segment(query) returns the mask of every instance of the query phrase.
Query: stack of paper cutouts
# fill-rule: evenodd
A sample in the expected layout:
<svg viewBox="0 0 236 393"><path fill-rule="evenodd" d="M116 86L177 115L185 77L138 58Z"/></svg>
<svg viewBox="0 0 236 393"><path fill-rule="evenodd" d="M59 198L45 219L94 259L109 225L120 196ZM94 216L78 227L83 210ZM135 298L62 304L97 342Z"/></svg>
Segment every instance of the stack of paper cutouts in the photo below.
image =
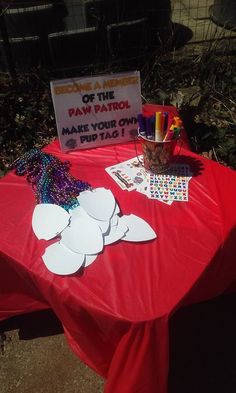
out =
<svg viewBox="0 0 236 393"><path fill-rule="evenodd" d="M50 240L56 237L58 241L47 247L42 258L47 268L52 272L61 275L69 275L78 271L81 266L87 267L94 262L98 254L102 252L105 246L120 240L138 242L151 240L156 238L156 234L149 224L141 218L133 214L121 216L120 209L111 191L104 188L97 188L92 190L81 192L77 198L79 205L68 212L58 205L50 204L37 204L33 212L32 223L33 231L38 239Z"/></svg>

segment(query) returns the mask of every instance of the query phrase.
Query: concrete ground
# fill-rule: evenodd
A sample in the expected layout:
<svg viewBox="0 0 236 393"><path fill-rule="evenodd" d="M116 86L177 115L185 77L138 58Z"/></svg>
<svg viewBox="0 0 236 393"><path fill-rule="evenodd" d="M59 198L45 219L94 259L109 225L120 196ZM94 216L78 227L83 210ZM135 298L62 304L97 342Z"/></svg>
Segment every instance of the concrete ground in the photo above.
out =
<svg viewBox="0 0 236 393"><path fill-rule="evenodd" d="M69 348L63 335L61 324L51 311L43 311L19 317L0 323L0 393L103 393L104 381L78 359ZM236 295L228 295L201 304L197 304L180 310L172 317L170 325L170 364L169 393L235 393L236 389Z"/></svg>
<svg viewBox="0 0 236 393"><path fill-rule="evenodd" d="M19 317L0 323L0 393L7 393L101 393L103 390L104 381L78 359L67 345L60 322L51 311L44 311L42 312L34 313Z"/></svg>

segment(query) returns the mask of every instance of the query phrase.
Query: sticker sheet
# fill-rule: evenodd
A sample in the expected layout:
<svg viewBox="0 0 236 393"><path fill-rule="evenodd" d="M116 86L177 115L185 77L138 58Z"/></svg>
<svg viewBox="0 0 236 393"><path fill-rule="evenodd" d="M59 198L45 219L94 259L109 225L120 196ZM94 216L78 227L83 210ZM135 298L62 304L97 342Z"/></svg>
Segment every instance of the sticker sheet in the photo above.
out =
<svg viewBox="0 0 236 393"><path fill-rule="evenodd" d="M125 190L131 191L135 189L143 189L144 183L147 184L148 174L142 165L142 156L138 156L131 159L105 169L107 173L111 176L122 189Z"/></svg>
<svg viewBox="0 0 236 393"><path fill-rule="evenodd" d="M189 167L188 165L172 165L166 174L161 174L157 175L153 174L150 175L150 179L149 198L152 199L156 199L164 201L188 201L188 190L189 180L191 179Z"/></svg>
<svg viewBox="0 0 236 393"><path fill-rule="evenodd" d="M166 176L156 175L150 175L150 184L149 197L152 199L159 199L167 201L188 201L188 182L185 177L180 177L172 175L171 176L165 175Z"/></svg>
<svg viewBox="0 0 236 393"><path fill-rule="evenodd" d="M143 166L143 156L139 156L107 168L105 170L123 190L131 191L135 190L145 195L149 198L158 200L166 204L171 205L175 201L188 201L188 186L191 175L189 165L179 164L174 164L169 168L167 173L163 174L154 174L146 170Z"/></svg>

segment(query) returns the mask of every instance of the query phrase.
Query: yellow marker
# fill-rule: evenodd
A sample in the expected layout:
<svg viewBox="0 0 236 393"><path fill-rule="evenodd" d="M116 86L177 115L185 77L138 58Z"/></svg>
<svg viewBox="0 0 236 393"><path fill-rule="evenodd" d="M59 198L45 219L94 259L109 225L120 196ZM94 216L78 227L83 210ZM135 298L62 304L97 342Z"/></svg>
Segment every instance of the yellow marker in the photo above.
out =
<svg viewBox="0 0 236 393"><path fill-rule="evenodd" d="M156 112L155 125L155 141L157 142L159 142L163 141L162 123L162 113L160 112Z"/></svg>

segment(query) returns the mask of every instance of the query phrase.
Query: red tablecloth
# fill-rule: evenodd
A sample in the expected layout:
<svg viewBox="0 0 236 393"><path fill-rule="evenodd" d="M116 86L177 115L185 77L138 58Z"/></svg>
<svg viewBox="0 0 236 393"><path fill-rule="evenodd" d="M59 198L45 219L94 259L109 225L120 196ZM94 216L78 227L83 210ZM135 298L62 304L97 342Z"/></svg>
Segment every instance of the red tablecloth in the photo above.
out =
<svg viewBox="0 0 236 393"><path fill-rule="evenodd" d="M222 293L236 282L235 246L236 242L235 224L236 220L236 172L201 157L183 148L179 157L180 162L189 163L193 172L189 187L189 202L174 202L170 207L136 192L122 191L103 168L136 156L134 143L117 145L62 154L57 141L47 147L45 151L72 163L71 173L76 177L89 182L94 187L105 187L111 189L120 205L123 214L133 213L145 219L159 235L156 240L144 243L119 242L105 247L104 252L98 256L97 260L82 272L73 276L61 277L49 272L40 258L48 242L37 240L31 229L31 219L35 201L31 187L24 177L18 177L12 171L0 181L0 210L1 214L0 237L1 260L0 265L0 319L26 312L51 307L62 322L69 345L82 360L107 379L105 391L111 393L167 393L169 355L168 344L168 327L170 315L181 305L212 298Z"/></svg>

